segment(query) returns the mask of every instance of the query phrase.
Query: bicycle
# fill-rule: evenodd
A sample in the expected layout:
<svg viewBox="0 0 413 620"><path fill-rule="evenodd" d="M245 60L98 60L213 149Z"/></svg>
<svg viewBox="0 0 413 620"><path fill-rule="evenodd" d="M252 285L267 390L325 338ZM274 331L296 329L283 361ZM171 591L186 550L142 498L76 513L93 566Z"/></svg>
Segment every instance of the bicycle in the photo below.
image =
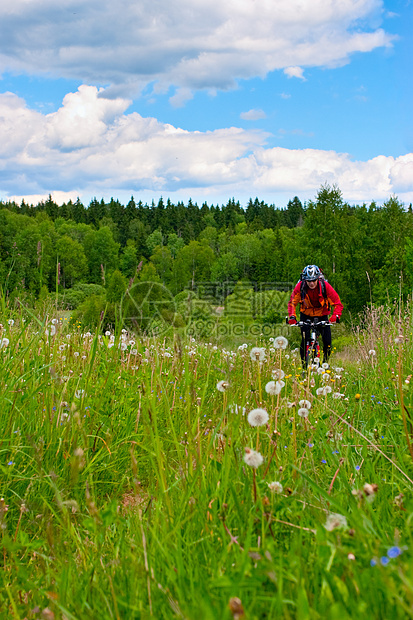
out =
<svg viewBox="0 0 413 620"><path fill-rule="evenodd" d="M311 329L307 333L308 335L305 344L305 363L306 367L315 363L317 364L316 359L320 360L320 349L319 338L321 335L320 327L335 325L337 323L330 323L329 320L324 321L318 320L316 316L314 321L306 320L308 321L299 321L291 326L306 327L311 326ZM288 316L285 321L288 323Z"/></svg>

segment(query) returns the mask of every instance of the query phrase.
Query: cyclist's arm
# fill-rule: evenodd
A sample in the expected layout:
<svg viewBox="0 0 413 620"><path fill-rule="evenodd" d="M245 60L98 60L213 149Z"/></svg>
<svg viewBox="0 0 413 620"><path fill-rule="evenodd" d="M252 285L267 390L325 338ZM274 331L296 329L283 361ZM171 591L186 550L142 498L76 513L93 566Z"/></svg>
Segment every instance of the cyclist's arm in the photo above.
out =
<svg viewBox="0 0 413 620"><path fill-rule="evenodd" d="M328 299L330 303L334 308L333 314L340 319L343 309L343 305L338 294L329 283L326 282L326 291Z"/></svg>
<svg viewBox="0 0 413 620"><path fill-rule="evenodd" d="M301 283L298 283L295 287L291 295L288 305L288 315L289 317L294 316L296 316L296 308L299 303L300 303L301 299L301 294L300 289Z"/></svg>

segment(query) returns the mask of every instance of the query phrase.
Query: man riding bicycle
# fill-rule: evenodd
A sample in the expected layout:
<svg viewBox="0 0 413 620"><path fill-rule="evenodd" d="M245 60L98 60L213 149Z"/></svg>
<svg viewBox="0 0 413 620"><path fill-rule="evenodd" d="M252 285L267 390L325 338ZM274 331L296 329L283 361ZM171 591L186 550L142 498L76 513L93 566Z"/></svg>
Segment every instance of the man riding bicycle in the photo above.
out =
<svg viewBox="0 0 413 620"><path fill-rule="evenodd" d="M296 312L296 308L299 303L300 307L300 322L307 322L307 325L300 325L302 337L300 348L300 354L303 365L305 365L306 345L311 329L311 323L317 323L320 321L326 321L331 323L335 323L339 321L343 308L339 295L325 279L321 270L315 265L308 265L304 269L301 275L300 280L294 288L288 306L288 323L291 325L297 324ZM318 329L322 337L323 345L323 362L328 362L331 351L331 329L329 325L320 325ZM333 313L329 320L328 317L333 308Z"/></svg>

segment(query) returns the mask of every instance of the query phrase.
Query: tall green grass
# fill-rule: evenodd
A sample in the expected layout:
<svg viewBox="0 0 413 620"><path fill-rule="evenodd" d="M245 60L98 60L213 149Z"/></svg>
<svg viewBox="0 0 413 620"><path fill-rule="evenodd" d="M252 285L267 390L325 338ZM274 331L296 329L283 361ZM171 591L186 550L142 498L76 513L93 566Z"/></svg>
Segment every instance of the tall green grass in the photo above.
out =
<svg viewBox="0 0 413 620"><path fill-rule="evenodd" d="M413 615L411 540L413 466L408 447L412 425L413 399L410 377L413 370L411 315L407 312L400 321L384 310L371 312L345 356L333 355L330 368L323 373L312 370L303 378L297 353L264 340L233 351L203 342L136 338L121 331L115 335L85 334L61 321L26 321L16 315L12 326L3 318L0 376L1 437L0 448L1 486L0 518L2 538L0 604L1 618L133 619L144 618L257 618L405 618ZM286 374L280 395L270 396L264 388L279 368ZM269 425L251 427L247 413L258 406L269 412ZM264 462L255 469L244 461L246 447L260 452ZM266 348L265 362L249 355L253 344ZM311 401L308 418L298 416L299 400ZM316 390L329 384L332 390L318 396Z"/></svg>

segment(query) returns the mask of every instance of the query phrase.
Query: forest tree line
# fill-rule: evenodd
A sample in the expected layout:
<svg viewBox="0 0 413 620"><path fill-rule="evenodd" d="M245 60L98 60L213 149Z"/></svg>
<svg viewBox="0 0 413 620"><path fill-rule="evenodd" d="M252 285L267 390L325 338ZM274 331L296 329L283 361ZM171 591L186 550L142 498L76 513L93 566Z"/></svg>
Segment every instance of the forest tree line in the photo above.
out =
<svg viewBox="0 0 413 620"><path fill-rule="evenodd" d="M322 186L314 199L303 205L296 196L282 209L252 198L244 209L234 198L225 205L198 205L192 202L174 204L169 200L148 205L131 199L126 206L113 199L108 203L94 199L87 208L79 200L58 206L51 198L32 207L24 203L0 202L0 279L3 291L11 304L14 297L24 295L28 303L48 291L63 294L84 284L108 287L114 274L124 279L125 285L134 278L162 282L174 295L201 283L225 283L250 282L256 289L262 284L296 283L303 267L310 263L320 265L329 281L340 294L347 313L356 314L369 302L387 303L401 294L405 297L411 294L413 286L413 214L411 205L407 208L395 197L391 197L382 205L349 205L337 187Z"/></svg>

